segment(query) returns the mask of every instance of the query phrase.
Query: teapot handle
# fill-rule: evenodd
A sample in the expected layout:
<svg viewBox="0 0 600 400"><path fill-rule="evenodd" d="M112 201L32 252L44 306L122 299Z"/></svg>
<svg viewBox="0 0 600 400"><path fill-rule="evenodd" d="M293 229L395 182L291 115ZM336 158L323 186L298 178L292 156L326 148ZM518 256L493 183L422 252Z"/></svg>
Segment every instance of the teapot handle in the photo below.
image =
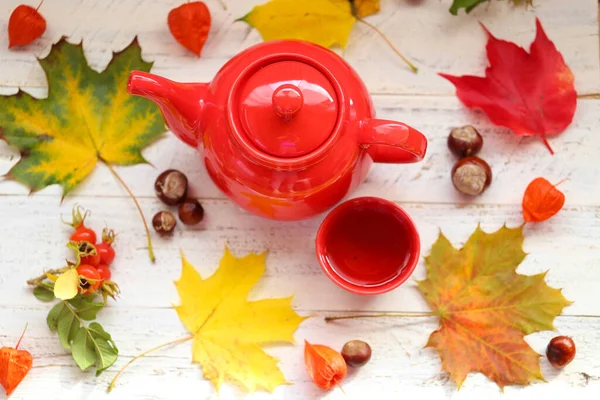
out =
<svg viewBox="0 0 600 400"><path fill-rule="evenodd" d="M426 138L422 133L411 127L403 123L394 121L378 119L369 119L361 121L360 125L359 141L361 145L366 148L373 161L379 163L415 163L421 161L424 157L426 153L428 143Z"/></svg>

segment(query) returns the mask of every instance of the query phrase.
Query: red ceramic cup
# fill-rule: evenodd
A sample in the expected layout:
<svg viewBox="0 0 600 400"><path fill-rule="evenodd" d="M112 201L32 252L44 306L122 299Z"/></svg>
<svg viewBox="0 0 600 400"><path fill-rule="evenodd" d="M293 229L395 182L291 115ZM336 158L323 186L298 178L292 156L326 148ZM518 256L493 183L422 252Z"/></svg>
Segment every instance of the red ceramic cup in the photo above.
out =
<svg viewBox="0 0 600 400"><path fill-rule="evenodd" d="M406 281L412 274L418 262L420 254L420 239L414 223L406 212L394 203L380 198L372 197L360 197L344 202L331 211L324 220L319 229L316 240L316 250L319 262L323 270L334 283L350 292L363 295L372 295L385 293L394 289Z"/></svg>

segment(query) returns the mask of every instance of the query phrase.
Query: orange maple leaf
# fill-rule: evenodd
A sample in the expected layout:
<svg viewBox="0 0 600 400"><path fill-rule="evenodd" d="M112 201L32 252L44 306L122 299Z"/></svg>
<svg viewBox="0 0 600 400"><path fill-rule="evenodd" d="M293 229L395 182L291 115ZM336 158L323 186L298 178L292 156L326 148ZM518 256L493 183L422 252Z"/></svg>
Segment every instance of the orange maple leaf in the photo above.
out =
<svg viewBox="0 0 600 400"><path fill-rule="evenodd" d="M426 347L435 347L442 358L442 368L449 373L451 379L460 387L469 372L482 372L501 387L512 384L524 385L538 379L544 380L539 364L539 355L524 341L524 335L544 330L554 330L553 320L571 302L565 299L560 290L549 287L544 280L546 273L529 276L517 274L516 269L526 256L522 249L523 238L522 227L511 229L504 226L495 233L487 234L478 227L461 250L456 250L442 233L426 258L427 279L418 282L419 289L440 320L441 327L431 334Z"/></svg>

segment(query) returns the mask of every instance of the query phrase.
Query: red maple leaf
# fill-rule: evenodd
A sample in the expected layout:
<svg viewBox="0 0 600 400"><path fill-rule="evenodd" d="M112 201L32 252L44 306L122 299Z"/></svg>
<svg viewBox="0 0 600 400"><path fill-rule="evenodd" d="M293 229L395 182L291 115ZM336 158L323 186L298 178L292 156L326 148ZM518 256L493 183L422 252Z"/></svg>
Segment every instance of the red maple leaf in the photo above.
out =
<svg viewBox="0 0 600 400"><path fill-rule="evenodd" d="M539 135L552 154L554 153L545 136L561 134L572 121L575 112L577 100L573 75L560 53L546 35L538 18L536 18L537 33L529 53L514 43L497 39L482 25L488 36L486 48L490 65L486 70L486 78L474 76L453 76L441 73L439 75L447 79L456 86L458 98L469 108L478 108L484 111L494 124L510 128L515 134L525 136Z"/></svg>

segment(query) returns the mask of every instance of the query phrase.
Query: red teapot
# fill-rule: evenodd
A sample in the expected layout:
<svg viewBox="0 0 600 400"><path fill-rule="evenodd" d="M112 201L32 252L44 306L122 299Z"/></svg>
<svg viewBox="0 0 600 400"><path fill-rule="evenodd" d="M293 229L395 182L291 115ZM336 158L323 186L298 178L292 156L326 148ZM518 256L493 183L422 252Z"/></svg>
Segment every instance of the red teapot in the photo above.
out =
<svg viewBox="0 0 600 400"><path fill-rule="evenodd" d="M372 163L413 163L422 160L426 152L427 141L423 134L401 122L375 119L375 110L366 88L357 73L337 54L323 47L301 41L286 40L265 42L246 49L225 64L211 83L179 83L148 73L133 71L128 82L128 92L154 101L160 108L169 129L184 142L196 148L203 148L202 159L211 178L222 191L237 204L249 212L276 220L300 220L319 214L329 209L354 190L365 178Z"/></svg>

